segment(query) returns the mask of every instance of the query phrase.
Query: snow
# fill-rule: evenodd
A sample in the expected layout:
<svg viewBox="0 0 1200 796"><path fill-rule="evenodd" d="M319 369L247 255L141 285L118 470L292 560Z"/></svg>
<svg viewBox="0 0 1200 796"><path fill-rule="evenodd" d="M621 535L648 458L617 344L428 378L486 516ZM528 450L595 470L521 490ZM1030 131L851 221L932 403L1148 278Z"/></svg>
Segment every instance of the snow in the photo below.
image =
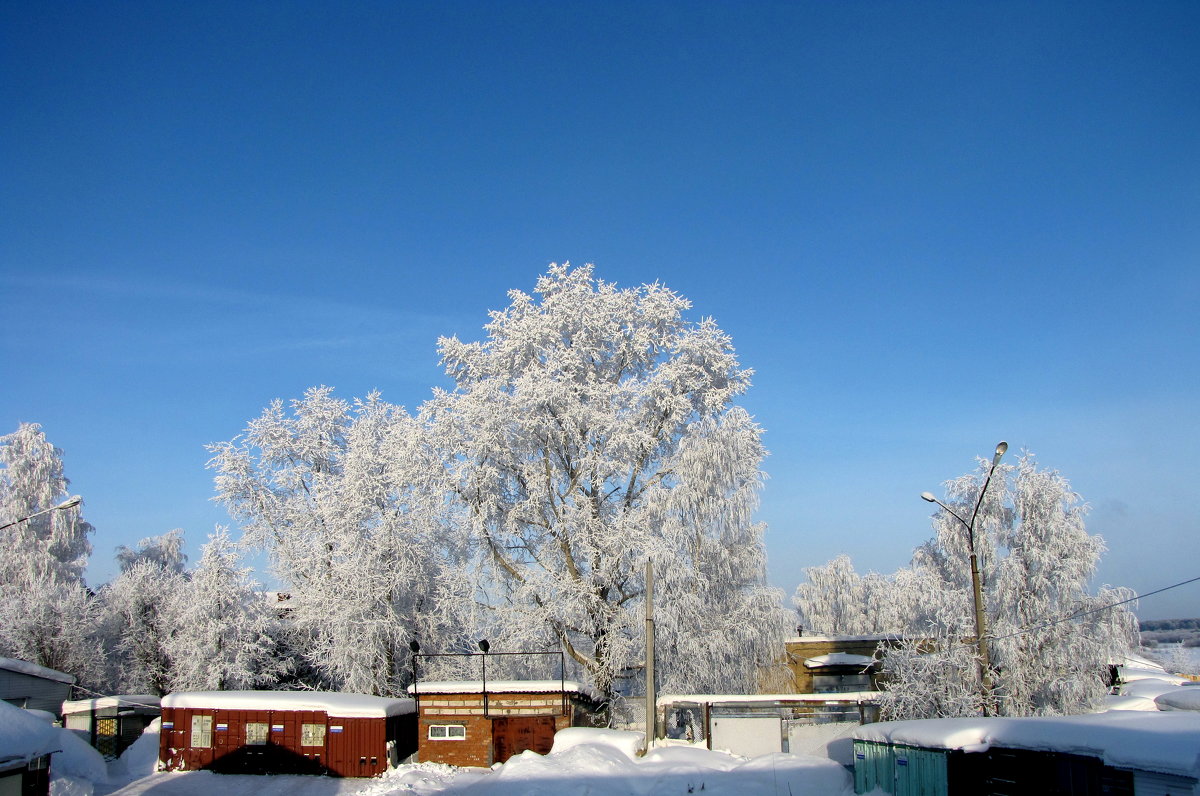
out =
<svg viewBox="0 0 1200 796"><path fill-rule="evenodd" d="M576 681L547 680L487 680L485 689L489 694L498 693L542 693L555 692L577 693L593 696L593 690ZM478 680L473 681L423 681L408 687L408 693L419 695L450 693L483 693L484 683Z"/></svg>
<svg viewBox="0 0 1200 796"><path fill-rule="evenodd" d="M70 684L75 684L76 678L72 675L65 673L22 660L4 657L0 657L0 669Z"/></svg>
<svg viewBox="0 0 1200 796"><path fill-rule="evenodd" d="M146 728L136 741L126 749L118 759L109 764L109 780L119 782L128 782L151 775L157 770L160 750L160 739L161 719L156 718Z"/></svg>
<svg viewBox="0 0 1200 796"><path fill-rule="evenodd" d="M1176 685L1182 685L1190 682L1188 678L1168 673L1163 668L1133 667L1123 666L1120 670L1120 680L1127 684L1146 679L1163 681Z"/></svg>
<svg viewBox="0 0 1200 796"><path fill-rule="evenodd" d="M861 726L855 734L856 739L931 748L984 751L992 746L1031 750L1052 750L1100 758L1108 765L1200 778L1200 714L1129 711L1120 710L1081 716L1020 718L957 718L888 722Z"/></svg>
<svg viewBox="0 0 1200 796"><path fill-rule="evenodd" d="M813 657L805 660L804 665L809 668L819 668L837 666L856 666L867 667L878 662L874 657L842 652L836 652Z"/></svg>
<svg viewBox="0 0 1200 796"><path fill-rule="evenodd" d="M52 793L56 796L90 796L93 783L108 782L107 767L101 755L73 732L47 724L43 717L0 701L0 760L13 758L28 760L47 754L52 754L50 766Z"/></svg>
<svg viewBox="0 0 1200 796"><path fill-rule="evenodd" d="M1200 711L1200 686L1181 686L1157 696L1154 701L1160 710L1169 711Z"/></svg>
<svg viewBox="0 0 1200 796"><path fill-rule="evenodd" d="M346 718L365 717L382 717L415 713L415 701L410 699L395 699L357 694L307 691L196 691L171 693L163 697L161 703L163 708L274 710L297 710L324 711L330 716Z"/></svg>
<svg viewBox="0 0 1200 796"><path fill-rule="evenodd" d="M160 697L153 695L136 694L130 695L108 696L90 699L74 700L65 701L62 706L62 711L64 715L76 713L87 713L91 711L109 708L134 707L145 707L158 708L160 704Z"/></svg>
<svg viewBox="0 0 1200 796"><path fill-rule="evenodd" d="M611 747L620 751L631 759L636 758L639 752L644 748L645 734L641 732L599 728L573 727L560 730L555 734L551 754L560 754L573 747L583 745L595 745Z"/></svg>

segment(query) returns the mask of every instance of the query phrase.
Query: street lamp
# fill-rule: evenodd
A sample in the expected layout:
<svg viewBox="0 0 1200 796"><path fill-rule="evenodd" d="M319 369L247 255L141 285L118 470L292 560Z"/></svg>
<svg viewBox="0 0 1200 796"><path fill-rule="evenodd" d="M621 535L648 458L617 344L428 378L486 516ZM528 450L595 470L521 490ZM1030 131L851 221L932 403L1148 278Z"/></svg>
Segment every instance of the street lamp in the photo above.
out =
<svg viewBox="0 0 1200 796"><path fill-rule="evenodd" d="M72 508L79 505L82 501L81 496L74 496L53 507L42 510L0 526L0 531L26 521L54 511Z"/></svg>
<svg viewBox="0 0 1200 796"><path fill-rule="evenodd" d="M1001 441L996 447L992 462L982 488L979 493L969 522L939 500L930 492L921 493L921 497L928 502L935 503L955 518L967 529L975 620L975 630L978 664L984 715L989 715L992 692L991 668L989 652L985 634L986 624L981 582L975 545L974 525L983 499L995 469L1008 447L1007 442Z"/></svg>
<svg viewBox="0 0 1200 796"><path fill-rule="evenodd" d="M482 653L482 704L484 718L488 717L488 700L487 695L486 664L487 656L490 649L490 644L487 639L483 639L478 642L478 646Z"/></svg>

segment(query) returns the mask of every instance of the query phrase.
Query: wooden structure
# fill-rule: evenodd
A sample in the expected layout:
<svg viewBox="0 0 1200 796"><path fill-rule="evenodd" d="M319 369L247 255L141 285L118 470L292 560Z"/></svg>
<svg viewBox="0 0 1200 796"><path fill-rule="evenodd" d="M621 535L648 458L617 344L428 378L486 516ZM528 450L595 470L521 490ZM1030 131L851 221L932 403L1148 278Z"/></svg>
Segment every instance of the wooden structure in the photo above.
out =
<svg viewBox="0 0 1200 796"><path fill-rule="evenodd" d="M410 756L416 749L414 701L353 694L310 692L232 691L224 692L186 692L170 694L162 698L162 726L160 738L160 761L167 770L207 769L223 773L303 773L353 777L376 776Z"/></svg>
<svg viewBox="0 0 1200 796"><path fill-rule="evenodd" d="M1087 796L1200 796L1200 715L1188 721L1148 711L1113 711L1108 713L1066 717L946 719L881 723L857 730L854 745L855 792L932 796L991 794L995 796L1058 795Z"/></svg>
<svg viewBox="0 0 1200 796"><path fill-rule="evenodd" d="M122 695L62 702L61 712L64 727L86 736L89 743L107 759L116 759L140 737L145 729L161 712L159 697L152 695Z"/></svg>
<svg viewBox="0 0 1200 796"><path fill-rule="evenodd" d="M69 699L76 678L72 675L20 660L0 657L0 699L19 708L42 710L58 715L64 701Z"/></svg>
<svg viewBox="0 0 1200 796"><path fill-rule="evenodd" d="M422 762L437 762L459 766L491 766L529 749L543 755L550 751L555 731L574 726L592 726L600 703L579 683L565 680L489 681L481 681L420 682L408 690L418 699L418 759Z"/></svg>

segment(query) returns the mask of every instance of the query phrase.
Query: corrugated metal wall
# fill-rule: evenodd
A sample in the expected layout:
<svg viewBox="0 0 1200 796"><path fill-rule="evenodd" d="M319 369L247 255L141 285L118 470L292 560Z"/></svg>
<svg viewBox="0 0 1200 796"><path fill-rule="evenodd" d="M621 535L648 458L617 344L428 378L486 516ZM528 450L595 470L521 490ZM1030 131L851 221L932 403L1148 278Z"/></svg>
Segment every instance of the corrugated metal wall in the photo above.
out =
<svg viewBox="0 0 1200 796"><path fill-rule="evenodd" d="M364 777L382 774L389 765L389 740L393 741L399 757L406 757L415 750L415 715L371 718L347 718L331 717L320 711L289 711L163 708L163 730L160 737L160 758L168 770L209 769L225 773L325 773L338 776ZM196 746L191 732L195 716L208 717L212 725L210 747ZM322 745L303 745L303 724L319 724L325 729ZM263 739L266 743L249 743L250 737Z"/></svg>

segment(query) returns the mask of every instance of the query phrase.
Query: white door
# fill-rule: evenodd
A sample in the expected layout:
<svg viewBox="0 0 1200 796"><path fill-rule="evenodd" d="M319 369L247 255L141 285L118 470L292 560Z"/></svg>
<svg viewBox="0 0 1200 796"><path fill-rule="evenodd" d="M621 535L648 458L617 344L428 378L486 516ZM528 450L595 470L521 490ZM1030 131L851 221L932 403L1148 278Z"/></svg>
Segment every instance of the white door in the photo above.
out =
<svg viewBox="0 0 1200 796"><path fill-rule="evenodd" d="M764 716L762 717L712 717L711 722L711 749L731 752L735 754L751 757L782 752L782 731L781 718L777 716Z"/></svg>

